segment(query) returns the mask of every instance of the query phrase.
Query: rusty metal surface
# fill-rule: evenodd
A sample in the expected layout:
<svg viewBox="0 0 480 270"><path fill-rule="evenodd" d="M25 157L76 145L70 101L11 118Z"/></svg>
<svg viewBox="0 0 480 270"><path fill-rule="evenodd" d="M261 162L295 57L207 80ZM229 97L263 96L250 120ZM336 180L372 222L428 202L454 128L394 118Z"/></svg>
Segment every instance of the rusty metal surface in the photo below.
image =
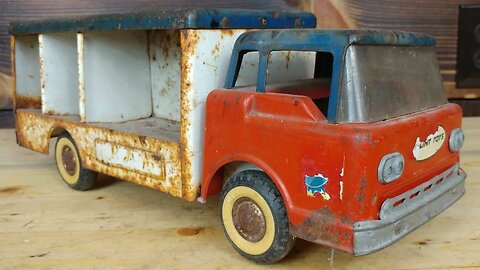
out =
<svg viewBox="0 0 480 270"><path fill-rule="evenodd" d="M182 52L181 63L181 108L182 108L180 117L181 121L180 135L181 155L181 174L184 198L188 200L196 199L198 196L198 189L192 189L189 184L191 180L192 176L191 172L192 168L193 150L188 147L188 133L191 128L189 116L192 110L191 97L193 90L189 78L189 74L191 72L191 67L188 61L190 55L194 55L195 51L194 49L199 40L199 39L195 31L187 30L183 30L179 33L181 34L180 43Z"/></svg>
<svg viewBox="0 0 480 270"><path fill-rule="evenodd" d="M77 166L76 159L75 155L72 150L68 145L64 145L61 151L61 161L63 166L68 174L68 175L73 176L78 169Z"/></svg>
<svg viewBox="0 0 480 270"><path fill-rule="evenodd" d="M47 155L51 134L58 134L59 130L66 130L77 143L79 153L82 158L82 166L89 169L154 189L166 192L176 197L182 197L182 192L179 167L180 167L179 146L177 142L169 141L133 133L119 131L87 124L80 124L79 117L54 116L42 115L40 110L27 110L21 109L17 111L17 135L18 143L22 146ZM125 167L113 166L98 157L97 141L108 141L111 145L112 156L120 156L125 158ZM142 153L141 173L136 167L127 166L133 160L137 160L138 152ZM147 174L143 172L159 166L164 166L164 172ZM122 147L121 154L117 149Z"/></svg>
<svg viewBox="0 0 480 270"><path fill-rule="evenodd" d="M346 218L337 217L328 207L324 207L311 213L311 215L298 225L290 224L290 234L296 237L325 246L342 250L347 252L352 253L354 249L347 249L344 247L353 247L353 223Z"/></svg>
<svg viewBox="0 0 480 270"><path fill-rule="evenodd" d="M15 95L15 108L20 109L26 108L41 109L42 105L41 99L40 97L36 97L23 95L16 94L18 95Z"/></svg>
<svg viewBox="0 0 480 270"><path fill-rule="evenodd" d="M236 229L241 236L248 241L253 242L257 242L263 239L265 235L266 229L266 221L261 209L253 200L249 198L244 197L239 199L234 203L232 211L233 222Z"/></svg>

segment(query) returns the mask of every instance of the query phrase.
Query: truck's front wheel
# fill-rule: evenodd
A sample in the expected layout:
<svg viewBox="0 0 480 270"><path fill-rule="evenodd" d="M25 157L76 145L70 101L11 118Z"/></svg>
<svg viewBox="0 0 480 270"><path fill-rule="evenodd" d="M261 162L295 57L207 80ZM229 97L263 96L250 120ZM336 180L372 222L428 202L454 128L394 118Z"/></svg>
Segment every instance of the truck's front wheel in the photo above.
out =
<svg viewBox="0 0 480 270"><path fill-rule="evenodd" d="M293 246L294 242L294 238L289 234L289 223L284 203L282 198L279 192L273 183L266 174L260 171L244 171L234 175L223 187L220 200L220 212L224 231L226 236L235 249L243 256L254 261L262 263L273 263L283 258L290 250Z"/></svg>
<svg viewBox="0 0 480 270"><path fill-rule="evenodd" d="M62 178L67 184L67 185L73 189L82 191L90 189L94 184L98 173L89 170L82 167L81 162L81 158L73 139L68 133L64 132L58 138L55 149L55 156L58 170Z"/></svg>

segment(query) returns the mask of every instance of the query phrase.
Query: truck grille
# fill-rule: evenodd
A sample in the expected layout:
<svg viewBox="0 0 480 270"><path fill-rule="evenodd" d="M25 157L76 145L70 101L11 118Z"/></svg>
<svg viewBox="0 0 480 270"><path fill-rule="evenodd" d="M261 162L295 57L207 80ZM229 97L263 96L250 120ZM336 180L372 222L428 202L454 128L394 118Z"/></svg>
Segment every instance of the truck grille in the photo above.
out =
<svg viewBox="0 0 480 270"><path fill-rule="evenodd" d="M453 183L448 183L447 177L448 178L459 170L459 164L457 163L440 174L418 186L399 195L384 201L380 211L380 220L398 219L401 216L405 216L411 213L419 206L427 203L444 192L446 192L451 188Z"/></svg>

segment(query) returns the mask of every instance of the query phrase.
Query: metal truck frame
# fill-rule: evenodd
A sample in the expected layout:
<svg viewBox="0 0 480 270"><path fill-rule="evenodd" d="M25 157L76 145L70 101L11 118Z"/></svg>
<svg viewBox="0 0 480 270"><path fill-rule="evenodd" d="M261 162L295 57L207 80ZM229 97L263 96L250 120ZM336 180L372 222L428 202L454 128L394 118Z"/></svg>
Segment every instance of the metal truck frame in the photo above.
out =
<svg viewBox="0 0 480 270"><path fill-rule="evenodd" d="M205 202L209 196L220 192L220 215L226 236L236 250L245 257L261 263L277 262L289 252L296 237L358 255L367 254L388 246L444 210L463 195L465 174L459 167L459 150L463 142L460 107L446 102L433 50L434 40L425 35L390 31L303 30L297 28L315 28L316 19L311 13L295 13L219 10L171 10L151 13L91 16L82 18L12 23L12 72L15 84L14 102L18 145L47 155L51 139L57 137L55 156L60 174L69 187L84 191L93 186L97 173L102 173L165 192L188 201ZM376 63L381 69L375 70L367 63ZM415 71L415 65L423 68L424 72ZM385 102L391 109L376 105Z"/></svg>

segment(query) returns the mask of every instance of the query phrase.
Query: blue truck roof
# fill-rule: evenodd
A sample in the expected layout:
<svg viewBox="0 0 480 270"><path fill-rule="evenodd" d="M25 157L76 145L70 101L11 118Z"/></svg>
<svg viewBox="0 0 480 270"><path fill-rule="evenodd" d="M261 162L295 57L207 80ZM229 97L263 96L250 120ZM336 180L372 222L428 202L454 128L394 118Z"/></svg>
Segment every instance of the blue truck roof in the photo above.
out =
<svg viewBox="0 0 480 270"><path fill-rule="evenodd" d="M243 33L236 41L234 49L238 51L244 50L246 51L253 50L257 51L272 50L297 50L326 51L333 51L336 49L342 49L351 44L390 45L434 46L436 42L434 38L425 34L399 31L375 30L359 30L337 29L326 30L314 29L303 30L299 29L289 29L284 31L274 30L263 30Z"/></svg>
<svg viewBox="0 0 480 270"><path fill-rule="evenodd" d="M260 29L311 28L316 27L316 18L312 13L304 12L265 11L251 10L219 9L166 9L157 11L129 13L107 14L78 17L65 17L42 20L14 22L10 23L9 33L13 35L20 35L59 32L79 32L97 30L139 30L162 29Z"/></svg>

